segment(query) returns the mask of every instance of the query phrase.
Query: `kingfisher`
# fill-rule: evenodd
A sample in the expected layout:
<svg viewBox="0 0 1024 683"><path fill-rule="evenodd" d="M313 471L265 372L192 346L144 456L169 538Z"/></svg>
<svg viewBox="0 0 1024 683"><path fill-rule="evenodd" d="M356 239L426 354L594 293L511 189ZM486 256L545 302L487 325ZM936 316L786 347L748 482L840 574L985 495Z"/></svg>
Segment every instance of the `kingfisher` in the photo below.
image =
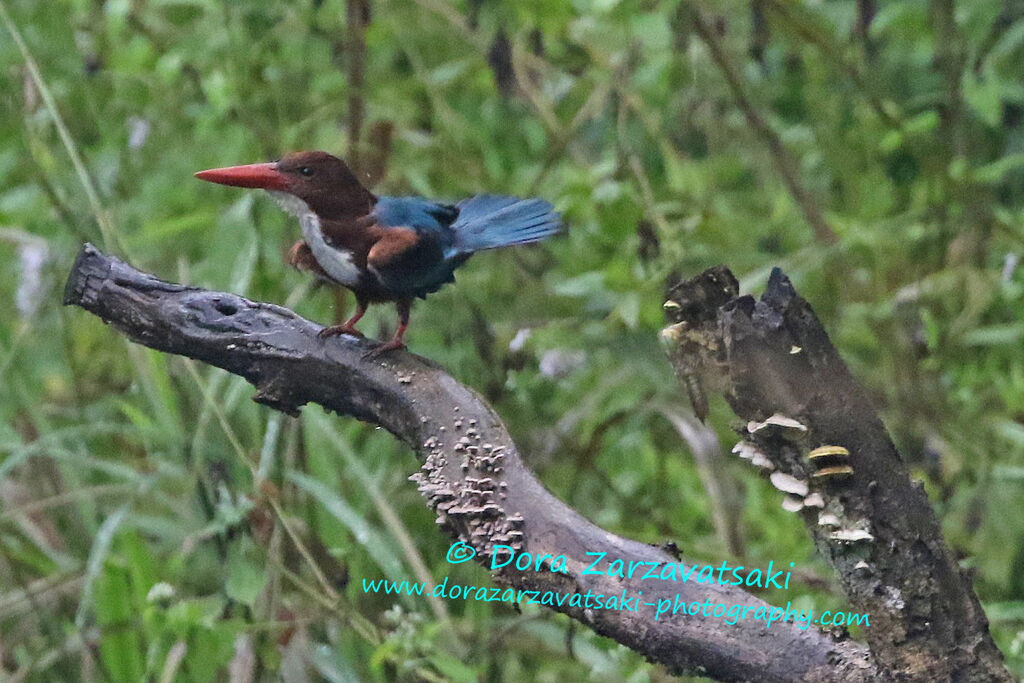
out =
<svg viewBox="0 0 1024 683"><path fill-rule="evenodd" d="M395 302L399 323L393 338L367 353L369 358L406 347L404 339L413 302L454 281L454 271L477 251L537 242L560 231L561 219L546 200L479 194L452 205L415 197L376 196L363 186L344 161L322 150L291 153L276 161L205 170L194 174L198 179L230 186L266 189L282 208L298 218L303 237L289 251L288 262L299 270L311 272L325 281L345 287L354 293L358 308L343 324L322 328L320 338L343 334L363 337L355 326L371 303Z"/></svg>

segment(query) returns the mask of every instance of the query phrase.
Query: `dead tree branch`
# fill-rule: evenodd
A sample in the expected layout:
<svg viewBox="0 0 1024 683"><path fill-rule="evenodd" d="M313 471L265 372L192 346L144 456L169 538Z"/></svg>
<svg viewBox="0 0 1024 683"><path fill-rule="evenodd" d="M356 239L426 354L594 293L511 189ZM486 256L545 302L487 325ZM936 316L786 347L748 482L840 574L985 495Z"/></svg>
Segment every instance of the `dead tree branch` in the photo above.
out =
<svg viewBox="0 0 1024 683"><path fill-rule="evenodd" d="M544 592L641 596L634 610L589 609L568 602L552 607L676 672L694 672L727 681L873 681L876 673L866 649L856 643L789 623L775 623L767 630L762 622L742 620L733 625L714 617L663 614L655 622L655 606L661 599L759 606L766 603L732 585L640 579L583 574L598 552L610 559L664 564L676 561L662 549L616 536L592 524L549 493L523 463L502 421L478 394L432 364L412 354L398 353L376 362L362 361L368 343L343 336L321 341L316 334L321 327L281 307L250 301L238 296L168 283L139 271L86 245L70 272L64 302L86 308L140 344L200 360L244 377L258 389L254 400L292 414L309 402L384 427L422 456L421 470L413 476L445 530L473 548L484 565L498 543L529 551L535 557L565 555L567 573L551 573L548 561L540 571L498 570L493 577L499 585Z"/></svg>
<svg viewBox="0 0 1024 683"><path fill-rule="evenodd" d="M854 611L870 614L870 626L862 632L884 677L900 680L1012 681L989 633L987 620L968 578L948 551L922 485L914 482L868 398L844 364L809 304L796 293L788 279L776 268L761 299L739 295L735 277L721 266L674 287L665 306L671 325L661 333L678 374L696 376L723 392L736 414L749 422L740 452L770 471L775 486L792 492L789 507L798 507L820 553L834 565Z"/></svg>

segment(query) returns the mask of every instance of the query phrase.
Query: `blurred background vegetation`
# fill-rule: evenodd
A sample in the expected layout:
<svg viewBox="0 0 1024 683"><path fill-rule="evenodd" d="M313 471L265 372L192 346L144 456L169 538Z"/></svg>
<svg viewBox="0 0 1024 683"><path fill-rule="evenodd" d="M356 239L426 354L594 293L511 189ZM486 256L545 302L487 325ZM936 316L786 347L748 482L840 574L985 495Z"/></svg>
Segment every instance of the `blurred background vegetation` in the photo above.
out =
<svg viewBox="0 0 1024 683"><path fill-rule="evenodd" d="M417 578L488 584L483 568L444 562L448 543L407 478L417 463L384 432L307 407L297 420L255 405L248 384L223 372L133 346L89 315L60 307L63 277L86 239L158 276L291 306L323 323L348 302L282 263L298 227L262 195L198 183L190 175L199 169L275 158L285 150L321 148L346 156L380 192L456 199L481 191L544 196L563 211L570 231L540 247L479 255L460 271L460 281L414 309L410 345L489 397L547 487L601 526L654 544L674 540L688 559L760 565L793 561L801 571L789 591L762 597L818 609L843 607L843 599L796 517L779 509L779 496L740 461L679 432L689 407L656 343L666 283L724 262L756 293L772 265L782 266L822 318L929 491L953 550L969 568L1012 670L1024 675L1024 272L1024 11L1020 0L661 1L331 0L0 0L0 476L0 672L14 680L209 680L227 673L293 680L662 680L668 676L638 656L546 610L363 594L362 578ZM713 398L710 423L727 454L737 427L723 401ZM384 335L394 323L391 308L379 307L363 328ZM708 475L734 495L707 495ZM695 455L713 460L713 476L695 466Z"/></svg>

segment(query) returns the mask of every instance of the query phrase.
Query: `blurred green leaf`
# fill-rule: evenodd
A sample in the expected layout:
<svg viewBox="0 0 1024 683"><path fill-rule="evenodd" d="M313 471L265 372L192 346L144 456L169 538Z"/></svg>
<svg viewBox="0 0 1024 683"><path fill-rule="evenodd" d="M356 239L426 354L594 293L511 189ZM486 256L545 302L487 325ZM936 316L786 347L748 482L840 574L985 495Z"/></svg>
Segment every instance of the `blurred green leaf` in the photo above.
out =
<svg viewBox="0 0 1024 683"><path fill-rule="evenodd" d="M225 567L226 575L224 587L228 597L247 606L252 607L266 584L267 576L264 570L265 559L258 554L254 545L248 538L244 537L229 547L227 559Z"/></svg>

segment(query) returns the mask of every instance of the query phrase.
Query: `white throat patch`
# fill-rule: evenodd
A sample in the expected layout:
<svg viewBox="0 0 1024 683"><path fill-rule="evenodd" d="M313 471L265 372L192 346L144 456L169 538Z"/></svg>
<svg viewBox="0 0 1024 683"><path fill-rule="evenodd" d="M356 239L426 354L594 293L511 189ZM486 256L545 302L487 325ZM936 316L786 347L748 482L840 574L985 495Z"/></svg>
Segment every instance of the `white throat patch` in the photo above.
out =
<svg viewBox="0 0 1024 683"><path fill-rule="evenodd" d="M317 262L330 277L343 285L351 287L357 284L360 278L360 272L354 263L353 255L351 251L336 248L328 244L324 238L319 219L304 201L289 193L277 191L268 191L285 211L298 217L304 238Z"/></svg>
<svg viewBox="0 0 1024 683"><path fill-rule="evenodd" d="M301 219L303 215L312 213L311 209L304 201L292 194L287 192L272 190L267 190L279 206L285 211Z"/></svg>

